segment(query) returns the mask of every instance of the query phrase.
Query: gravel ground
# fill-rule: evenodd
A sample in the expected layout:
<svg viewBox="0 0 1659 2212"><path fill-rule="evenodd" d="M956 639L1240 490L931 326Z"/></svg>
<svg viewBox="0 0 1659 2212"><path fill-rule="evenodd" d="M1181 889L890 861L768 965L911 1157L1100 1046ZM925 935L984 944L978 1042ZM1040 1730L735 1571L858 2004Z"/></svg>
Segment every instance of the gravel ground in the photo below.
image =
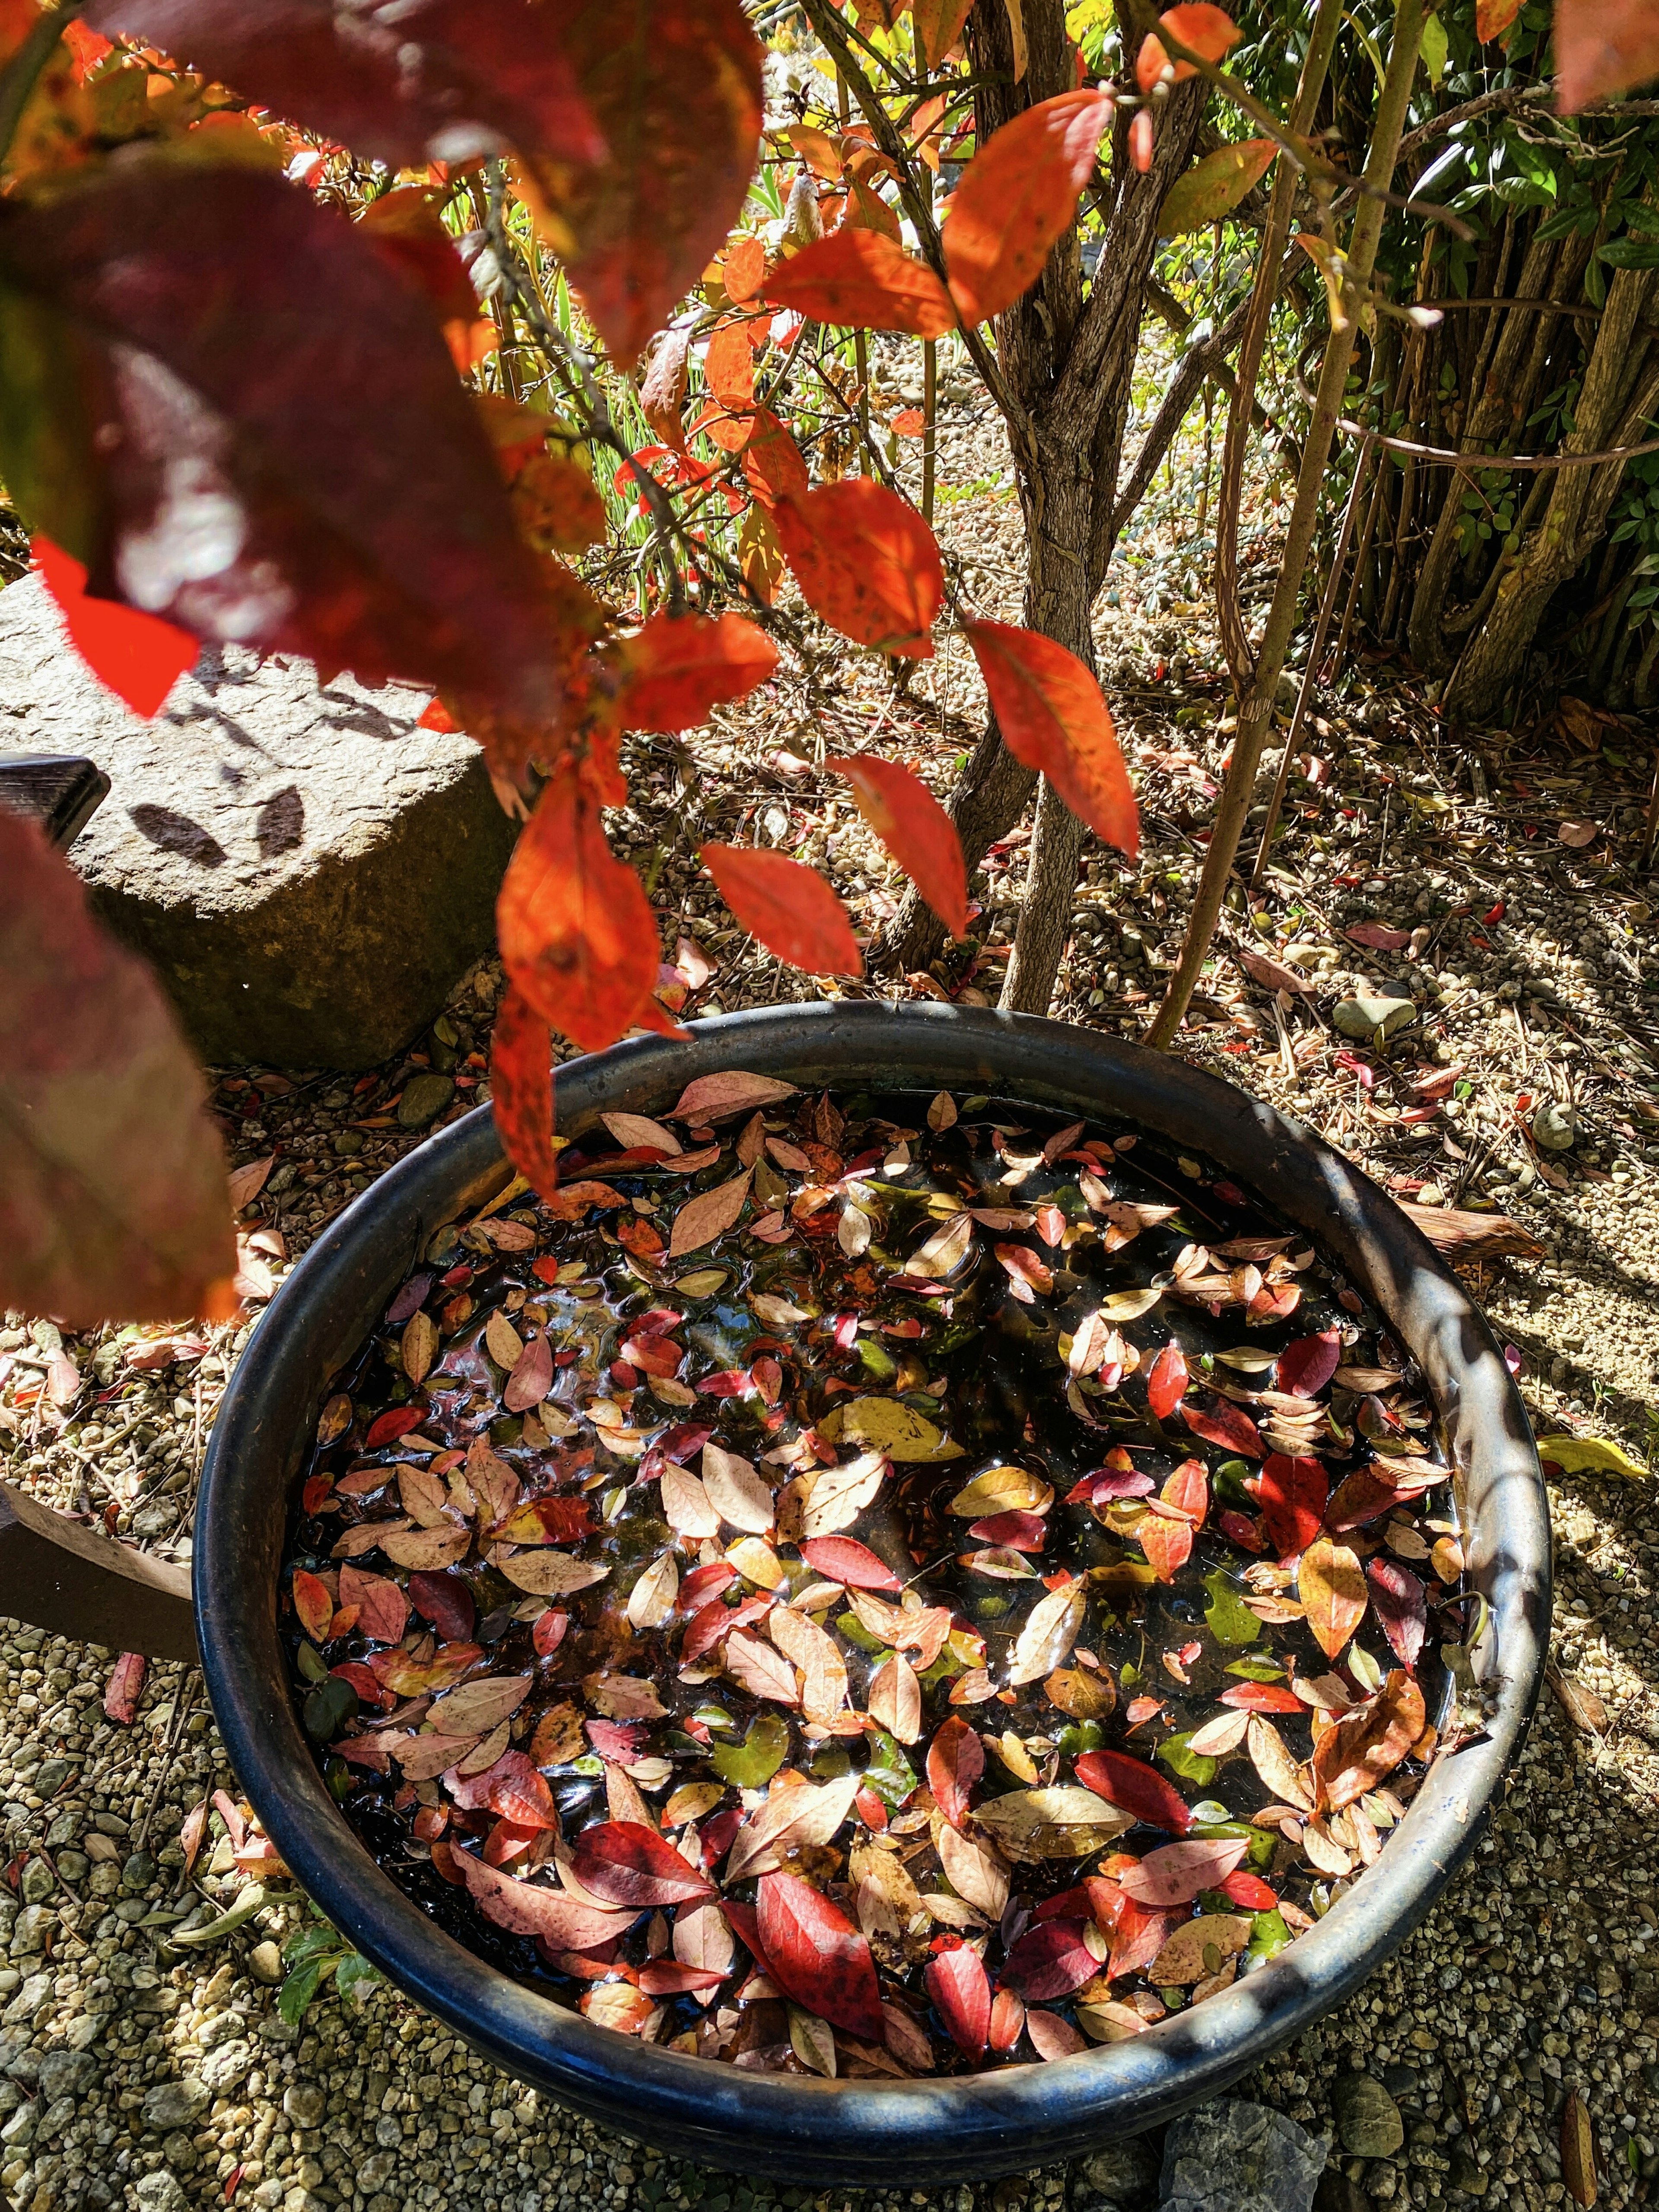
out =
<svg viewBox="0 0 1659 2212"><path fill-rule="evenodd" d="M1550 1486L1558 1550L1557 1685L1468 1871L1360 1996L1241 2087L1315 2130L1340 2130L1320 2203L1564 2205L1560 2121L1570 2091L1586 2100L1609 2205L1644 2203L1659 2166L1659 1983L1647 1955L1659 1929L1655 1598L1659 1522L1645 1474L1659 1346L1659 1036L1638 951L1653 885L1638 872L1649 739L1569 704L1532 727L1455 742L1398 672L1362 665L1339 696L1318 692L1288 817L1258 897L1230 914L1182 1048L1236 1083L1288 1107L1406 1195L1465 1211L1467 1274L1515 1354L1539 1431L1616 1441L1637 1473L1564 1474ZM277 2015L278 1945L307 1921L304 1900L281 1881L239 1929L189 1943L246 1888L217 1811L190 1875L179 1837L192 1808L235 1792L194 1671L152 1667L130 1725L102 1709L114 1656L0 1620L0 2188L13 2212L249 2204L314 2212L552 2212L556 2205L830 2208L844 2194L732 2181L606 2137L483 2065L392 1990L319 1997L296 2027ZM0 1332L0 1442L10 1478L166 1555L187 1559L193 1487L219 1394L268 1291L321 1224L392 1159L482 1096L498 973L487 963L458 988L445 1022L400 1062L362 1080L240 1070L216 1094L242 1181L250 1321L237 1328L73 1338L11 1318ZM880 665L848 665L837 689L786 685L689 743L633 745L634 808L612 825L657 893L694 1013L815 994L756 951L713 903L694 854L708 835L774 843L826 862L866 928L892 910L892 877L821 759L877 738L944 782L975 732L976 684L958 647L894 694ZM1194 600L1205 558L1184 456L1129 547L1099 628L1102 665L1142 783L1147 844L1138 866L1092 853L1055 1011L1130 1036L1143 1028L1178 935L1229 732L1214 645ZM1018 530L1002 452L982 417L957 404L941 437L942 535L985 611L1014 611ZM1138 2207L1148 2202L1146 2155L1136 2149L984 2187L862 2199L868 2210ZM1024 839L993 854L978 940L903 990L993 1001L1021 896ZM1334 1032L1345 996L1408 990L1417 1018L1378 1053ZM1500 1209L1538 1242L1535 1258L1484 1259L1478 1218ZM1572 1108L1572 1147L1540 1150L1527 1132L1539 1107ZM1413 934L1393 952L1345 934L1366 922ZM1255 981L1262 954L1293 970L1294 992Z"/></svg>

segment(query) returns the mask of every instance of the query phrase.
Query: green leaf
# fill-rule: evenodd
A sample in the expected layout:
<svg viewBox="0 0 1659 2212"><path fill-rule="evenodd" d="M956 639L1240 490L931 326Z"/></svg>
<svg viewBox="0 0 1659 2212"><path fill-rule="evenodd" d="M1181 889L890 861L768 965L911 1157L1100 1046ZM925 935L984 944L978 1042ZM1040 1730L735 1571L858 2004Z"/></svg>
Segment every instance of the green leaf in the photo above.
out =
<svg viewBox="0 0 1659 2212"><path fill-rule="evenodd" d="M878 1730L870 1736L870 1753L863 1783L892 1810L902 1805L916 1787L917 1778L896 1741L888 1733Z"/></svg>
<svg viewBox="0 0 1659 2212"><path fill-rule="evenodd" d="M286 1940L282 1948L282 1956L290 1969L295 1969L339 1946L340 1937L327 1922L314 1922L303 1926Z"/></svg>
<svg viewBox="0 0 1659 2212"><path fill-rule="evenodd" d="M1170 236L1203 228L1223 219L1263 176L1279 149L1271 139L1255 139L1221 148L1203 157L1176 183L1164 202L1158 218L1158 234Z"/></svg>
<svg viewBox="0 0 1659 2212"><path fill-rule="evenodd" d="M1437 14L1429 16L1425 21L1421 35L1420 55L1431 84L1437 84L1445 70L1449 53L1448 34Z"/></svg>
<svg viewBox="0 0 1659 2212"><path fill-rule="evenodd" d="M319 1742L332 1740L357 1714L359 1703L356 1692L349 1681L337 1676L331 1676L307 1696L302 1709L304 1725L310 1735Z"/></svg>
<svg viewBox="0 0 1659 2212"><path fill-rule="evenodd" d="M1276 1910L1255 1913L1253 1917L1253 1929L1246 1955L1270 1960L1291 1942L1291 1933L1279 1911Z"/></svg>
<svg viewBox="0 0 1659 2212"><path fill-rule="evenodd" d="M1218 1568L1203 1580L1208 1596L1205 1626L1220 1642L1242 1646L1256 1641L1261 1635L1261 1623L1242 1599L1224 1569Z"/></svg>
<svg viewBox="0 0 1659 2212"><path fill-rule="evenodd" d="M1158 1747L1156 1757L1177 1776L1206 1787L1212 1780L1219 1765L1218 1759L1193 1753L1189 1741L1192 1730L1172 1736Z"/></svg>
<svg viewBox="0 0 1659 2212"><path fill-rule="evenodd" d="M1284 1668L1277 1663L1266 1660L1242 1658L1230 1663L1224 1671L1228 1674L1258 1682L1278 1681L1284 1680Z"/></svg>
<svg viewBox="0 0 1659 2212"><path fill-rule="evenodd" d="M346 1953L338 1961L335 1973L336 1988L342 1995L350 1996L359 1991L364 1991L381 1979L379 1970L364 1956L354 1949Z"/></svg>
<svg viewBox="0 0 1659 2212"><path fill-rule="evenodd" d="M316 1958L309 1960L288 1976L283 1984L278 1997L278 2011L283 2021L290 2026L297 2025L313 1999L333 1960L329 1958Z"/></svg>
<svg viewBox="0 0 1659 2212"><path fill-rule="evenodd" d="M711 1754L711 1765L722 1781L741 1789L762 1788L782 1764L789 1746L789 1724L779 1715L764 1711L755 1717L742 1744L717 1746Z"/></svg>
<svg viewBox="0 0 1659 2212"><path fill-rule="evenodd" d="M1638 238L1627 235L1607 242L1598 249L1598 258L1605 264L1614 268L1646 269L1659 267L1659 238Z"/></svg>

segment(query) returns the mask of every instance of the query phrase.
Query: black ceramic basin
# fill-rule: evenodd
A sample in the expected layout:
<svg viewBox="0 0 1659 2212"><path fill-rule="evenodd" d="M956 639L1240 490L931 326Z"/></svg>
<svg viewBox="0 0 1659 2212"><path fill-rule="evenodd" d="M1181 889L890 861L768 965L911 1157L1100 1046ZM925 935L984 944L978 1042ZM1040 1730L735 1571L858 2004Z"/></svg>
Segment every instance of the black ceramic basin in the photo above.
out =
<svg viewBox="0 0 1659 2212"><path fill-rule="evenodd" d="M1539 1465L1520 1400L1481 1314L1406 1216L1365 1176L1293 1121L1181 1061L1047 1021L939 1006L783 1006L694 1024L690 1042L641 1040L560 1068L559 1125L577 1134L603 1109L658 1112L695 1076L737 1066L816 1085L988 1091L1087 1115L1120 1115L1203 1154L1314 1237L1365 1291L1419 1364L1437 1401L1455 1457L1471 1577L1492 1608L1476 1663L1490 1704L1486 1734L1434 1765L1376 1866L1290 1949L1231 1989L1132 2039L1063 2059L957 2078L890 2085L761 2075L655 2048L587 2022L488 1966L438 1929L379 1870L326 1794L295 1711L277 1630L276 1598L286 1512L331 1379L353 1357L434 1228L497 1190L507 1173L488 1110L454 1123L379 1181L320 1238L282 1289L239 1365L213 1432L197 1529L195 1581L200 1648L213 1706L237 1772L283 1856L323 1911L388 1977L498 2065L597 2120L678 2154L799 2183L929 2186L1023 2169L1140 2131L1220 2091L1352 1991L1419 1922L1475 1841L1486 1805L1523 1738L1540 1684L1550 1615L1549 1529Z"/></svg>

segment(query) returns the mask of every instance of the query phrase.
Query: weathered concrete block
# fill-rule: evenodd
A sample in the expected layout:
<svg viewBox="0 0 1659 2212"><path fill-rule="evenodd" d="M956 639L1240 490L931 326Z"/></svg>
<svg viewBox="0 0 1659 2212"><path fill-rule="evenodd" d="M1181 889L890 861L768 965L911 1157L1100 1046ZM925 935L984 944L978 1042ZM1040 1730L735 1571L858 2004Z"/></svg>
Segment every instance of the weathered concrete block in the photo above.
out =
<svg viewBox="0 0 1659 2212"><path fill-rule="evenodd" d="M209 650L152 722L140 721L90 675L64 636L54 601L32 575L0 592L0 751L85 752L111 776L112 793L69 854L112 931L152 962L206 1060L359 1069L387 1059L437 1015L450 986L493 939L494 901L514 839L472 742L416 726L428 695L400 686L368 690L344 677L319 688L308 662Z"/></svg>

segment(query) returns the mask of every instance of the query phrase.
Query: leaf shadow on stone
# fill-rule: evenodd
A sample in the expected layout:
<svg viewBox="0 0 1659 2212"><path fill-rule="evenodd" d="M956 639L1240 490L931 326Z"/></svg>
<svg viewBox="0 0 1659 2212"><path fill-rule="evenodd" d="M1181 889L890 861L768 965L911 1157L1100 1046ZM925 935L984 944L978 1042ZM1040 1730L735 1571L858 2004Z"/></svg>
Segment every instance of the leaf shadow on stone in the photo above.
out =
<svg viewBox="0 0 1659 2212"><path fill-rule="evenodd" d="M140 834L154 845L209 870L224 866L229 855L206 829L186 816L161 805L143 803L128 810L131 821Z"/></svg>

